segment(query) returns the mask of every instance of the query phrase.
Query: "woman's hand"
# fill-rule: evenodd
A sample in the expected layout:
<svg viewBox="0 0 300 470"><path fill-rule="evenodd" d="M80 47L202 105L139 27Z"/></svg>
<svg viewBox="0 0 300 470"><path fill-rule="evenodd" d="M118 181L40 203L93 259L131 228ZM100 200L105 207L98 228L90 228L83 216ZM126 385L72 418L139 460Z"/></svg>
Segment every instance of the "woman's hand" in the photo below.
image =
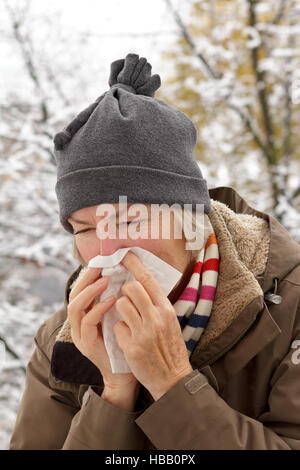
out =
<svg viewBox="0 0 300 470"><path fill-rule="evenodd" d="M132 372L141 384L148 389L155 400L168 391L179 380L193 371L175 310L155 279L142 263L137 256L129 251L121 262L133 274L136 279L123 284L122 291L124 295L116 300L116 308L124 321L117 322L114 326L114 331L119 345L122 350Z"/></svg>
<svg viewBox="0 0 300 470"><path fill-rule="evenodd" d="M67 312L71 330L72 340L81 353L94 363L99 369L102 375L105 387L109 389L124 389L135 391L139 385L138 381L132 373L120 374L113 374L111 368L110 362L103 339L101 323L102 318L112 307L117 299L113 296L107 299L94 305L95 297L101 295L108 286L108 279L101 276L102 268L89 268L70 293Z"/></svg>

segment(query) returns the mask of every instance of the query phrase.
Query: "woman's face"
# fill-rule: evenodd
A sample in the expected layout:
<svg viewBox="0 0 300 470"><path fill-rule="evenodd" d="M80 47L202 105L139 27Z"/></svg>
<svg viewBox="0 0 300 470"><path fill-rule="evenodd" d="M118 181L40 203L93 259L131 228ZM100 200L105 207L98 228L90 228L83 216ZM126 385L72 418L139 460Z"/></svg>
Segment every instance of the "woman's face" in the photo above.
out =
<svg viewBox="0 0 300 470"><path fill-rule="evenodd" d="M138 246L151 252L178 270L184 272L188 266L191 260L191 252L185 248L186 241L181 229L176 233L180 233L180 238L174 236L174 216L173 212L167 209L157 217L151 214L151 204L143 204L144 209L143 213L129 208L135 204L128 204L124 205L116 203L109 205L114 207L116 216L113 220L114 224L110 226L103 223L111 213L106 212L102 206L107 206L107 204L99 205L81 209L72 213L67 221L73 226L75 241L78 251L86 264L94 257L98 255L108 256L122 248L126 248L132 246ZM151 237L151 228L153 234L156 228L157 238ZM98 207L98 213L104 214L102 215L95 215ZM110 228L115 226L115 232ZM104 233L109 234L106 239ZM134 233L136 238L132 238ZM136 237L140 234L140 238ZM78 222L80 219L82 223Z"/></svg>

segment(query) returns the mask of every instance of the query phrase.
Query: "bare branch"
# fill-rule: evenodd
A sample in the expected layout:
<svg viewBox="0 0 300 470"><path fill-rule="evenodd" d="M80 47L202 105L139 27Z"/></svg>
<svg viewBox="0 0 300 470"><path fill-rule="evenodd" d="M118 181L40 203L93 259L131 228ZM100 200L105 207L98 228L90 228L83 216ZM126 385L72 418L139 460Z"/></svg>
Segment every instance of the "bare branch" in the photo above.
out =
<svg viewBox="0 0 300 470"><path fill-rule="evenodd" d="M0 139L9 140L18 143L27 144L31 144L34 142L27 139L23 139L19 138L16 136L12 136L8 135L0 134ZM53 166L56 167L56 162L54 154L52 150L48 147L43 145L39 142L38 141L34 143L38 146L36 147L39 148L44 151L50 155L50 160ZM49 133L45 132L41 133L45 135L52 141L52 137ZM48 171L48 173L53 173ZM42 171L46 172L45 170Z"/></svg>
<svg viewBox="0 0 300 470"><path fill-rule="evenodd" d="M283 16L287 2L287 0L280 0L280 3L278 11L275 16L271 22L271 24L275 24L279 23Z"/></svg>
<svg viewBox="0 0 300 470"><path fill-rule="evenodd" d="M256 131L255 130L251 120L243 113L241 109L236 106L232 105L232 104L227 102L228 107L235 111L240 117L241 119L244 123L246 127L249 131L257 144L262 151L265 156L267 157L268 153L268 149L267 148Z"/></svg>
<svg viewBox="0 0 300 470"><path fill-rule="evenodd" d="M165 0L173 15L177 24L178 24L183 36L184 37L194 53L199 59L202 63L203 64L206 71L211 78L216 79L222 78L222 75L214 71L208 63L203 54L199 53L197 50L196 44L195 43L187 28L184 24L180 16L176 10L173 6L171 2L171 0Z"/></svg>
<svg viewBox="0 0 300 470"><path fill-rule="evenodd" d="M204 66L210 78L217 80L221 79L222 75L219 74L212 69L206 60L203 55L198 53L196 45L184 24L179 14L172 5L171 0L165 0L172 12L176 22L180 29L182 34L190 46L193 52L199 59ZM254 127L251 121L243 111L243 110L234 105L230 101L231 92L224 97L222 97L228 107L237 113L242 120L253 137L253 138L266 157L267 157L268 153L267 146L263 142L259 135L254 129Z"/></svg>
<svg viewBox="0 0 300 470"><path fill-rule="evenodd" d="M9 16L11 20L12 29L14 37L20 48L27 71L37 90L41 99L40 107L42 116L41 122L47 121L49 114L45 97L42 98L43 94L42 87L39 78L36 66L35 66L32 55L30 49L30 44L28 41L28 35L23 36L20 28L23 21L23 19L20 14L19 16L22 20L18 18L16 14L11 7L7 1L5 1L6 8L8 12Z"/></svg>
<svg viewBox="0 0 300 470"><path fill-rule="evenodd" d="M273 126L268 105L266 93L266 87L265 76L263 71L259 71L258 62L258 51L259 47L254 46L251 50L252 65L256 81L257 92L260 105L262 113L264 129L265 129L265 135L267 143L266 147L267 151L267 157L271 164L276 164L276 159L275 150L273 140L274 135ZM247 0L249 7L249 23L252 28L255 28L257 23L256 16L255 8L256 0Z"/></svg>
<svg viewBox="0 0 300 470"><path fill-rule="evenodd" d="M43 66L46 72L47 76L49 80L53 85L58 95L61 99L65 106L70 106L71 104L70 100L68 98L64 93L61 86L51 68L48 63L44 63Z"/></svg>
<svg viewBox="0 0 300 470"><path fill-rule="evenodd" d="M300 194L300 186L297 188L296 188L289 199L289 202L292 203L293 203L293 202Z"/></svg>
<svg viewBox="0 0 300 470"><path fill-rule="evenodd" d="M14 358L15 359L21 361L21 359L17 353L10 347L5 339L1 335L0 337L0 341L3 342L4 346L5 346L5 350L11 354ZM26 372L26 368L24 366L20 366L20 368L24 373Z"/></svg>
<svg viewBox="0 0 300 470"><path fill-rule="evenodd" d="M285 81L284 85L285 95L285 109L284 126L283 149L283 155L284 163L288 166L290 163L292 150L291 145L291 136L292 128L291 130L292 108L291 92L292 80L292 75L291 70L287 67L289 67L289 61L288 59L284 62L286 63L285 72ZM291 48L295 46L295 41L291 34L288 39L288 43ZM290 21L290 25L294 24L294 20Z"/></svg>

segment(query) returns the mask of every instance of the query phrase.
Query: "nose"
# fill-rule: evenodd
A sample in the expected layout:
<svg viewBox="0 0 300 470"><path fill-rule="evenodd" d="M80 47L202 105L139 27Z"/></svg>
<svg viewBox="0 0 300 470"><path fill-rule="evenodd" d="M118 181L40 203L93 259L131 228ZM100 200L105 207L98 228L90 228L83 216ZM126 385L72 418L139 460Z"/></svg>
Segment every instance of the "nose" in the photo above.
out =
<svg viewBox="0 0 300 470"><path fill-rule="evenodd" d="M120 239L116 238L116 239L107 238L105 239L99 239L100 248L100 252L99 254L103 256L108 256L112 254L122 248L125 248L126 246L125 240Z"/></svg>

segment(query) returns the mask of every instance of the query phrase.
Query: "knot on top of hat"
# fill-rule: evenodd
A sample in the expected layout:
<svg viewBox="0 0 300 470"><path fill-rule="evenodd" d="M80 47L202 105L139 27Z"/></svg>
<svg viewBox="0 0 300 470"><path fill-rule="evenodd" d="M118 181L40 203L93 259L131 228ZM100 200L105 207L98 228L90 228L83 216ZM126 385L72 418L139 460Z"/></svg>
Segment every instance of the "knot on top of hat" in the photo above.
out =
<svg viewBox="0 0 300 470"><path fill-rule="evenodd" d="M143 57L139 58L139 54L129 53L125 58L117 60L111 63L111 69L110 76L108 81L110 88L119 87L123 88L130 92L151 97L154 97L155 91L161 86L161 80L158 74L151 75L152 65Z"/></svg>
<svg viewBox="0 0 300 470"><path fill-rule="evenodd" d="M125 58L117 60L111 63L111 70L109 78L109 85L111 89L117 87L123 88L132 93L152 97L154 97L155 91L161 86L161 80L159 74L151 75L152 65L143 57L139 58L138 54L129 53ZM107 92L104 92L101 96L96 99L95 102L79 113L64 129L56 134L53 139L56 150L63 150L66 145L70 142L77 131L86 123L93 112Z"/></svg>
<svg viewBox="0 0 300 470"><path fill-rule="evenodd" d="M116 87L125 89L126 90L134 94L136 94L136 90L130 85L129 85L122 83L116 83L114 84L110 87L111 89Z"/></svg>

